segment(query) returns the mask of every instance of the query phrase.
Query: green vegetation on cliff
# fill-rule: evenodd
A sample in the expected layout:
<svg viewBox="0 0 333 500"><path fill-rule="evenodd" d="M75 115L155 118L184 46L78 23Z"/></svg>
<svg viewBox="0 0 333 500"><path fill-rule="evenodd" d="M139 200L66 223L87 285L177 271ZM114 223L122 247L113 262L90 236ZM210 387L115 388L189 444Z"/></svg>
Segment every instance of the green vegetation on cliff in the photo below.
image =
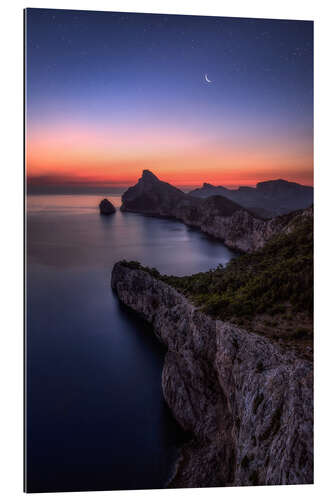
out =
<svg viewBox="0 0 333 500"><path fill-rule="evenodd" d="M175 288L187 297L204 312L215 318L230 321L256 332L290 343L290 341L312 346L313 312L313 217L305 217L298 220L293 229L286 233L281 233L273 238L261 249L255 252L241 255L233 259L224 268L221 264L216 269L183 277L161 275L156 269L146 268L135 262L123 262L129 267L143 270Z"/></svg>
<svg viewBox="0 0 333 500"><path fill-rule="evenodd" d="M293 231L288 234L281 234L273 238L260 250L253 253L246 254L230 261L226 267L220 266L215 270L186 277L169 277L163 276L162 279L189 297L207 313L224 320L236 317L245 317L265 313L272 315L285 312L287 305L290 313L303 312L311 316L313 309L313 233L312 220L309 218L297 225Z"/></svg>
<svg viewBox="0 0 333 500"><path fill-rule="evenodd" d="M272 315L285 312L287 307L290 312L302 312L312 316L313 304L313 223L312 218L306 218L297 224L292 232L284 233L274 237L261 249L253 253L244 254L230 261L225 268L221 265L210 271L182 277L161 275L156 269L145 268L136 262L126 262L127 267L145 270L155 277L174 287L202 307L205 312L213 316L224 320L236 317L246 317L264 313Z"/></svg>

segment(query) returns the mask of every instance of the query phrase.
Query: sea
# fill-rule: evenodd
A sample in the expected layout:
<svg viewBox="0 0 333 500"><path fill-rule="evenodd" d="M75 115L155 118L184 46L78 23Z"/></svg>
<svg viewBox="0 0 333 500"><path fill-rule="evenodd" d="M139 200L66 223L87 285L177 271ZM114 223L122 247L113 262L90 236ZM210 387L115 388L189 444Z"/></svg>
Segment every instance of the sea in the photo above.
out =
<svg viewBox="0 0 333 500"><path fill-rule="evenodd" d="M236 255L221 243L176 220L161 219L117 211L113 216L101 216L98 209L102 195L28 195L26 202L26 457L26 487L29 492L142 489L163 488L172 472L178 451L185 437L164 401L161 386L161 376L165 349L154 336L150 326L120 303L110 285L113 263L123 259L139 261L164 273L181 276L209 270L221 263L225 264ZM118 209L121 202L120 196L107 196Z"/></svg>

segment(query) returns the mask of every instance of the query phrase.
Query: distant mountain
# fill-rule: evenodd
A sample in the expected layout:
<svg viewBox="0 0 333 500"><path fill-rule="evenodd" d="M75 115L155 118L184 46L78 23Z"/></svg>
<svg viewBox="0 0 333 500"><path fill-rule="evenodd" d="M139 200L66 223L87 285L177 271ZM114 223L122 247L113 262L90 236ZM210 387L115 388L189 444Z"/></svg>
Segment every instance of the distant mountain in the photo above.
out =
<svg viewBox="0 0 333 500"><path fill-rule="evenodd" d="M219 195L210 196L206 198L192 196L169 184L159 180L150 170L144 170L141 177L136 185L130 188L123 194L121 210L159 217L171 217L181 220L187 225L199 228L204 232L225 242L227 246L247 252L260 248L275 234L290 226L292 219L310 215L305 210L303 214L297 213L275 217L267 221L253 214L253 209L249 210L229 198Z"/></svg>
<svg viewBox="0 0 333 500"><path fill-rule="evenodd" d="M281 179L257 183L256 188L244 186L240 187L236 190L229 189L223 186L216 186L206 183L200 188L194 190L189 193L193 197L206 198L215 195L221 195L249 209L259 216L266 218L284 214L296 210L309 207L313 202L313 187L303 185Z"/></svg>
<svg viewBox="0 0 333 500"><path fill-rule="evenodd" d="M139 212L146 215L160 216L182 218L182 214L186 213L191 219L195 220L198 215L204 213L217 213L223 216L229 216L238 210L245 210L243 207L229 199L222 196L211 196L206 199L200 199L185 193L179 189L166 182L162 181L149 170L143 170L142 175L137 184L131 187L123 194L121 210Z"/></svg>

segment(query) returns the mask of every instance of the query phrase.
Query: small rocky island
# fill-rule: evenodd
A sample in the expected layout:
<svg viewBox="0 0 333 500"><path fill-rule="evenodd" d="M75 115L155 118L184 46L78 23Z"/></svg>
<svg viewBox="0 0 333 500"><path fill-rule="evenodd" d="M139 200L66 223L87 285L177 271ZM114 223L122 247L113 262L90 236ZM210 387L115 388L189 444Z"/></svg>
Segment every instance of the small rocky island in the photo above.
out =
<svg viewBox="0 0 333 500"><path fill-rule="evenodd" d="M114 206L109 200L105 198L105 199L102 200L99 205L100 213L102 215L110 215L115 213L116 211L115 207Z"/></svg>

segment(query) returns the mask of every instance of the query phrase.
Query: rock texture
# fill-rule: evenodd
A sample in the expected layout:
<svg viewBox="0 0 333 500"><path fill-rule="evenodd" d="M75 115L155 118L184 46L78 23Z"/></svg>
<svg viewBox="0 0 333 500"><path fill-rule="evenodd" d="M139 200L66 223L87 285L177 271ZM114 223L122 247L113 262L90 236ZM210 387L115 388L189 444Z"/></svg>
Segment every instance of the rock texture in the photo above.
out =
<svg viewBox="0 0 333 500"><path fill-rule="evenodd" d="M199 487L233 485L261 485L313 483L313 374L312 363L284 351L267 339L224 322L214 320L200 312L183 296L171 287L153 277L145 271L132 269L121 263L116 263L112 273L112 285L122 302L141 315L153 325L155 333L168 349L163 370L162 383L164 396L176 419L193 437L183 448L173 477L170 482L170 487Z"/></svg>
<svg viewBox="0 0 333 500"><path fill-rule="evenodd" d="M233 190L220 186L216 186L206 183L200 188L193 190L189 194L196 197L204 198L216 195L223 196L253 211L258 215L262 217L271 217L288 213L297 210L306 208L313 203L313 187L279 179L277 180L267 181L258 183L255 188L243 186Z"/></svg>
<svg viewBox="0 0 333 500"><path fill-rule="evenodd" d="M99 204L100 212L102 215L110 215L116 212L116 210L113 204L107 199L103 199Z"/></svg>
<svg viewBox="0 0 333 500"><path fill-rule="evenodd" d="M167 183L161 181L150 171L144 170L142 175L137 184L126 191L123 196L121 210L141 213L145 215L176 218L191 226L197 227L204 232L221 240L229 247L247 252L259 249L273 236L285 228L293 224L293 220L311 213L312 208L267 220L260 219L236 203L222 196L213 196L203 199L187 195L180 190Z"/></svg>

